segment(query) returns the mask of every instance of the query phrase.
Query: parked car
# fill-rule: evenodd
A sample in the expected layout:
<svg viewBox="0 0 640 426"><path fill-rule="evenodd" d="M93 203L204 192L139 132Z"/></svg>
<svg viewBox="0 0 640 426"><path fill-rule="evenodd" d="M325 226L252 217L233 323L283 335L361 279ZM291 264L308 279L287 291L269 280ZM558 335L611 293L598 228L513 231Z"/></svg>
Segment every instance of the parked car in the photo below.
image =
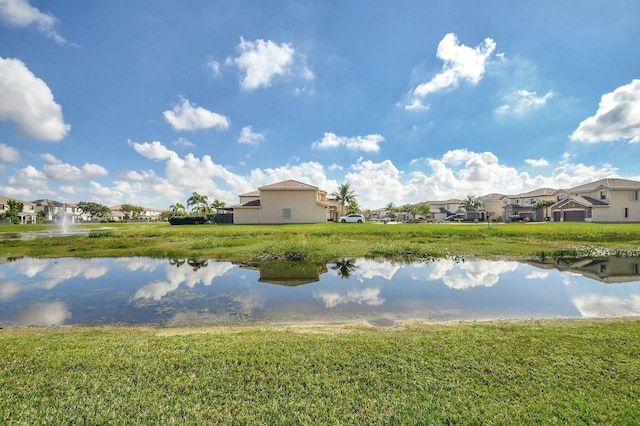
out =
<svg viewBox="0 0 640 426"><path fill-rule="evenodd" d="M446 221L457 221L459 222L465 220L465 219L464 215L458 214L453 214L455 215L451 215L446 218Z"/></svg>
<svg viewBox="0 0 640 426"><path fill-rule="evenodd" d="M363 215L361 214L348 214L350 215L343 216L339 218L339 222L342 223L364 223L365 219Z"/></svg>

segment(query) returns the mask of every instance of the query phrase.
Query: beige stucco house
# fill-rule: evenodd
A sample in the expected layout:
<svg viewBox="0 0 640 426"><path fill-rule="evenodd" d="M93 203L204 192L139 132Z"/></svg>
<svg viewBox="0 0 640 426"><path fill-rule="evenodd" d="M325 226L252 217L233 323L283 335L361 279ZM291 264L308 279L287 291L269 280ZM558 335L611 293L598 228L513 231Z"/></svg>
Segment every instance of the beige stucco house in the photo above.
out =
<svg viewBox="0 0 640 426"><path fill-rule="evenodd" d="M566 190L560 191L559 200L551 209L554 221L618 222L640 222L640 182L617 178L607 178Z"/></svg>
<svg viewBox="0 0 640 426"><path fill-rule="evenodd" d="M23 203L23 208L21 212L18 212L18 216L21 224L35 224L37 215L36 209L36 205L33 203L28 201L24 201L13 198L2 196L0 196L0 214L3 214L9 211L9 201L12 200Z"/></svg>
<svg viewBox="0 0 640 426"><path fill-rule="evenodd" d="M426 201L431 207L431 217L436 220L445 220L449 216L453 214L464 213L464 211L461 207L463 201L459 199L449 199L442 201Z"/></svg>
<svg viewBox="0 0 640 426"><path fill-rule="evenodd" d="M501 212L502 216L505 221L512 217L518 217L523 220L542 221L551 214L549 208L541 209L537 209L534 207L538 202L545 201L552 203L557 202L559 190L550 188L541 188L531 191L515 195L506 195L501 198L502 206Z"/></svg>
<svg viewBox="0 0 640 426"><path fill-rule="evenodd" d="M293 180L287 180L260 187L258 190L239 195L240 200L239 204L233 205L233 224L280 224L303 223L321 223L337 219L337 204L327 199L327 193L314 186Z"/></svg>

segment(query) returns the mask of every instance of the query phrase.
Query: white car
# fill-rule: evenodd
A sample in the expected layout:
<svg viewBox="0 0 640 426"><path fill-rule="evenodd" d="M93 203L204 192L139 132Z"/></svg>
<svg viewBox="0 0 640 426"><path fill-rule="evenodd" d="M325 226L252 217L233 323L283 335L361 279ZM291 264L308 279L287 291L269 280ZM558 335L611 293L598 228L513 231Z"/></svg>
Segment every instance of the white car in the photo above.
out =
<svg viewBox="0 0 640 426"><path fill-rule="evenodd" d="M340 217L339 220L340 223L364 223L365 219L363 215L361 214L348 214L350 215Z"/></svg>

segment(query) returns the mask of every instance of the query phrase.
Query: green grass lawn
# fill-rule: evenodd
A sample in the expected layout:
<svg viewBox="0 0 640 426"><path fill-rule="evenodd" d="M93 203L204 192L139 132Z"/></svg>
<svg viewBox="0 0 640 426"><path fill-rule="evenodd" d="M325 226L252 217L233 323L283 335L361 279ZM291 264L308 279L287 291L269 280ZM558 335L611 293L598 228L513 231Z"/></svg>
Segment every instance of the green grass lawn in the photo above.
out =
<svg viewBox="0 0 640 426"><path fill-rule="evenodd" d="M469 323L445 325L412 325L391 329L375 329L362 326L311 326L258 328L226 328L156 329L148 328L13 328L0 330L0 423L9 425L56 424L512 424L640 424L640 320L569 320L510 323Z"/></svg>
<svg viewBox="0 0 640 426"><path fill-rule="evenodd" d="M407 224L387 225L376 223L354 224L266 225L195 225L173 226L166 223L121 224L87 225L87 229L94 230L88 235L23 240L19 239L4 239L0 248L0 256L71 257L118 257L123 256L184 257L251 262L297 258L314 261L328 261L346 257L376 256L406 258L426 258L451 256L495 258L499 257L530 258L553 253L560 250L599 248L610 250L640 250L640 224L545 223L483 224ZM0 226L0 233L21 232L41 229L39 224L38 225Z"/></svg>

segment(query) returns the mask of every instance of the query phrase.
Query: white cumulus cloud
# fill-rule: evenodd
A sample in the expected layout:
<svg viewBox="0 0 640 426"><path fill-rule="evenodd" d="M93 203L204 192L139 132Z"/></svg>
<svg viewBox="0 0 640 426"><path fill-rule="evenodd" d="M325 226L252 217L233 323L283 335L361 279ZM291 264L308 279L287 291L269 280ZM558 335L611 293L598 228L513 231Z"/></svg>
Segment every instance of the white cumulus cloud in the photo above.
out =
<svg viewBox="0 0 640 426"><path fill-rule="evenodd" d="M58 21L53 15L43 13L38 9L30 4L28 0L0 0L0 18L9 25L16 27L23 27L34 26L48 37L60 44L65 44L66 40L58 34L55 28Z"/></svg>
<svg viewBox="0 0 640 426"><path fill-rule="evenodd" d="M546 159L542 158L540 159L526 159L525 162L526 163L533 167L545 167L549 165L549 163Z"/></svg>
<svg viewBox="0 0 640 426"><path fill-rule="evenodd" d="M16 162L20 161L20 155L18 150L12 147L2 143L0 143L0 161L9 162Z"/></svg>
<svg viewBox="0 0 640 426"><path fill-rule="evenodd" d="M434 76L430 81L420 84L413 90L413 94L420 97L451 87L456 88L461 81L465 81L476 84L481 80L484 74L487 61L495 49L496 43L490 38L486 38L481 44L474 48L460 44L456 35L448 32L440 42L438 46L436 56L444 62L442 71Z"/></svg>
<svg viewBox="0 0 640 426"><path fill-rule="evenodd" d="M264 87L269 87L276 77L295 75L305 80L312 80L314 76L310 69L305 66L302 59L296 64L296 50L288 43L277 44L270 40L259 39L254 41L246 41L242 38L237 48L240 56L226 59L225 64L235 64L244 74L241 83L241 87L246 90L253 90Z"/></svg>
<svg viewBox="0 0 640 426"><path fill-rule="evenodd" d="M519 90L505 97L507 103L497 108L496 111L499 114L505 114L510 113L519 114L523 114L531 110L539 108L547 104L548 101L553 97L553 93L549 91L544 95L538 96L537 92L532 92L525 90Z"/></svg>
<svg viewBox="0 0 640 426"><path fill-rule="evenodd" d="M55 164L48 164L44 166L44 170L47 176L52 179L72 181L86 181L98 177L106 176L109 172L103 167L96 164L86 163L81 167L74 166L69 164L57 163Z"/></svg>
<svg viewBox="0 0 640 426"><path fill-rule="evenodd" d="M168 149L159 141L154 141L150 143L147 142L141 143L129 141L129 145L133 147L136 152L137 152L146 158L153 160L165 160L178 156L175 152Z"/></svg>
<svg viewBox="0 0 640 426"><path fill-rule="evenodd" d="M322 150L332 149L344 147L350 150L370 152L379 152L380 148L379 144L384 141L384 137L378 134L372 134L364 136L347 137L343 136L339 136L330 132L326 132L322 140L313 143L311 148Z"/></svg>
<svg viewBox="0 0 640 426"><path fill-rule="evenodd" d="M14 122L19 133L25 136L45 141L59 141L65 137L72 126L64 123L62 109L55 101L52 92L46 83L32 73L22 61L14 58L0 58L0 120Z"/></svg>
<svg viewBox="0 0 640 426"><path fill-rule="evenodd" d="M168 110L163 113L165 119L175 130L180 131L182 130L191 131L216 127L225 130L229 128L230 122L228 118L223 115L209 111L196 105L192 105L187 99L182 99L181 102L174 106L173 110Z"/></svg>
<svg viewBox="0 0 640 426"><path fill-rule="evenodd" d="M243 127L239 138L237 143L244 144L257 145L265 140L265 136L261 133L253 132L251 125Z"/></svg>
<svg viewBox="0 0 640 426"><path fill-rule="evenodd" d="M619 87L612 92L602 95L598 109L595 114L581 122L578 127L570 136L571 140L588 143L611 142L628 139L630 143L640 143L640 79L635 79L629 84Z"/></svg>
<svg viewBox="0 0 640 426"><path fill-rule="evenodd" d="M52 154L48 153L44 153L38 156L45 161L45 162L53 164L57 164L61 163L61 160L60 160Z"/></svg>

